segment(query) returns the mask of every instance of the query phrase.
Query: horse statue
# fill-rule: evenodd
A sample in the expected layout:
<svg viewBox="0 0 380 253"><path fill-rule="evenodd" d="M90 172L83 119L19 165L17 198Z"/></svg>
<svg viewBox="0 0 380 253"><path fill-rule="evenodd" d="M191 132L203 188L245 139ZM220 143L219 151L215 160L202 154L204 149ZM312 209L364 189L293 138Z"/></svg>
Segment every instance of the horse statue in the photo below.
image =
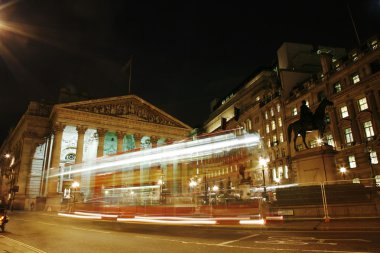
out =
<svg viewBox="0 0 380 253"><path fill-rule="evenodd" d="M294 136L293 140L294 144L294 148L297 152L296 144L297 136L301 134L303 142L306 148L309 148L305 140L306 136L306 132L309 131L318 130L319 134L319 137L322 138L325 130L326 125L325 120L325 110L327 106L332 106L333 102L330 101L326 98L324 98L319 105L312 116L309 120L306 119L304 123L300 120L294 122L288 125L288 142L290 142L291 138L292 132L294 132Z"/></svg>

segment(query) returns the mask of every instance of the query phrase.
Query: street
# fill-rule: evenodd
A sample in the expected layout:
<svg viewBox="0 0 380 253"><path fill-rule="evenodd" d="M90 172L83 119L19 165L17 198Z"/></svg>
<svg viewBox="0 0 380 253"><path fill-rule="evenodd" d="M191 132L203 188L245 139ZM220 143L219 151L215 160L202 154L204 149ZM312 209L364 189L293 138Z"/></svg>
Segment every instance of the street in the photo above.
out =
<svg viewBox="0 0 380 253"><path fill-rule="evenodd" d="M82 220L60 217L53 213L24 212L11 214L11 219L6 228L6 232L0 235L0 252L38 252L61 253L68 252L72 253L87 252L95 253L106 252L187 252L191 253L200 252L214 253L229 252L380 252L380 231L314 231L310 230L296 231L274 230L270 230L254 228L233 226L186 226L128 223L119 223L112 221L104 221Z"/></svg>

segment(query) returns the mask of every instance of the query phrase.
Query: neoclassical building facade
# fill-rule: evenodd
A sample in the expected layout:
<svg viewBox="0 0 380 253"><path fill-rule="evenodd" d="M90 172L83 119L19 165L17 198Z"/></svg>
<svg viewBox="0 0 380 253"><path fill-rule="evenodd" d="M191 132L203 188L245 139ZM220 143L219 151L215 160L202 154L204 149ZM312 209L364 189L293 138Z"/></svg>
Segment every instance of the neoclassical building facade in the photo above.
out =
<svg viewBox="0 0 380 253"><path fill-rule="evenodd" d="M1 147L1 193L3 197L9 193L8 198L14 198L13 207L20 209L33 209L41 199L46 204L58 204L67 183L74 178L66 177L48 177L53 171L65 172L71 165L83 163L100 157L113 155L136 149L149 148L186 138L193 129L189 126L137 96L133 95L124 96L49 105L31 101L27 110ZM81 185L89 185L92 178L78 177Z"/></svg>

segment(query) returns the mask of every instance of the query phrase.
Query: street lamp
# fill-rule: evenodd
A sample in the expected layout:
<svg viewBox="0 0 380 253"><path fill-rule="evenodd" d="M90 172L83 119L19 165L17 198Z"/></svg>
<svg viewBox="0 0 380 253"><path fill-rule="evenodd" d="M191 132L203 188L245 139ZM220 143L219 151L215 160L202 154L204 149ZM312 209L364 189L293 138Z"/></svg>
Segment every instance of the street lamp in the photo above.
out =
<svg viewBox="0 0 380 253"><path fill-rule="evenodd" d="M263 198L266 198L267 196L266 188L265 177L265 166L266 168L268 161L269 163L269 159L267 158L260 157L259 159L259 163L262 167L263 184L264 191L263 196Z"/></svg>
<svg viewBox="0 0 380 253"><path fill-rule="evenodd" d="M343 177L343 180L345 180L345 175L347 171L347 169L343 166L339 168L339 170Z"/></svg>

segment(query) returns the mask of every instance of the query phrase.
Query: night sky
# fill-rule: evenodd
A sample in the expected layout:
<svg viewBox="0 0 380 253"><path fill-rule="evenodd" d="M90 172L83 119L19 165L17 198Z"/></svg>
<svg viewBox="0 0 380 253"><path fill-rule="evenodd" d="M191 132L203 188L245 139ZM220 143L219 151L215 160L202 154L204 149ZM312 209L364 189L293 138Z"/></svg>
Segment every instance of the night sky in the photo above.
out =
<svg viewBox="0 0 380 253"><path fill-rule="evenodd" d="M10 128L15 126L31 100L53 102L57 100L60 87L66 87L93 98L103 98L128 94L128 75L121 70L133 54L131 93L137 95L189 125L193 127L199 126L207 117L210 111L209 104L213 98L223 98L260 66L270 66L275 62L277 49L286 41L347 48L349 50L356 46L357 41L347 7L347 1L205 1L179 1L75 0L21 0L17 1L1 1L0 14L0 113L2 123L0 127L0 143L4 139ZM373 35L380 35L380 0L358 0L349 2L360 40L364 41Z"/></svg>

